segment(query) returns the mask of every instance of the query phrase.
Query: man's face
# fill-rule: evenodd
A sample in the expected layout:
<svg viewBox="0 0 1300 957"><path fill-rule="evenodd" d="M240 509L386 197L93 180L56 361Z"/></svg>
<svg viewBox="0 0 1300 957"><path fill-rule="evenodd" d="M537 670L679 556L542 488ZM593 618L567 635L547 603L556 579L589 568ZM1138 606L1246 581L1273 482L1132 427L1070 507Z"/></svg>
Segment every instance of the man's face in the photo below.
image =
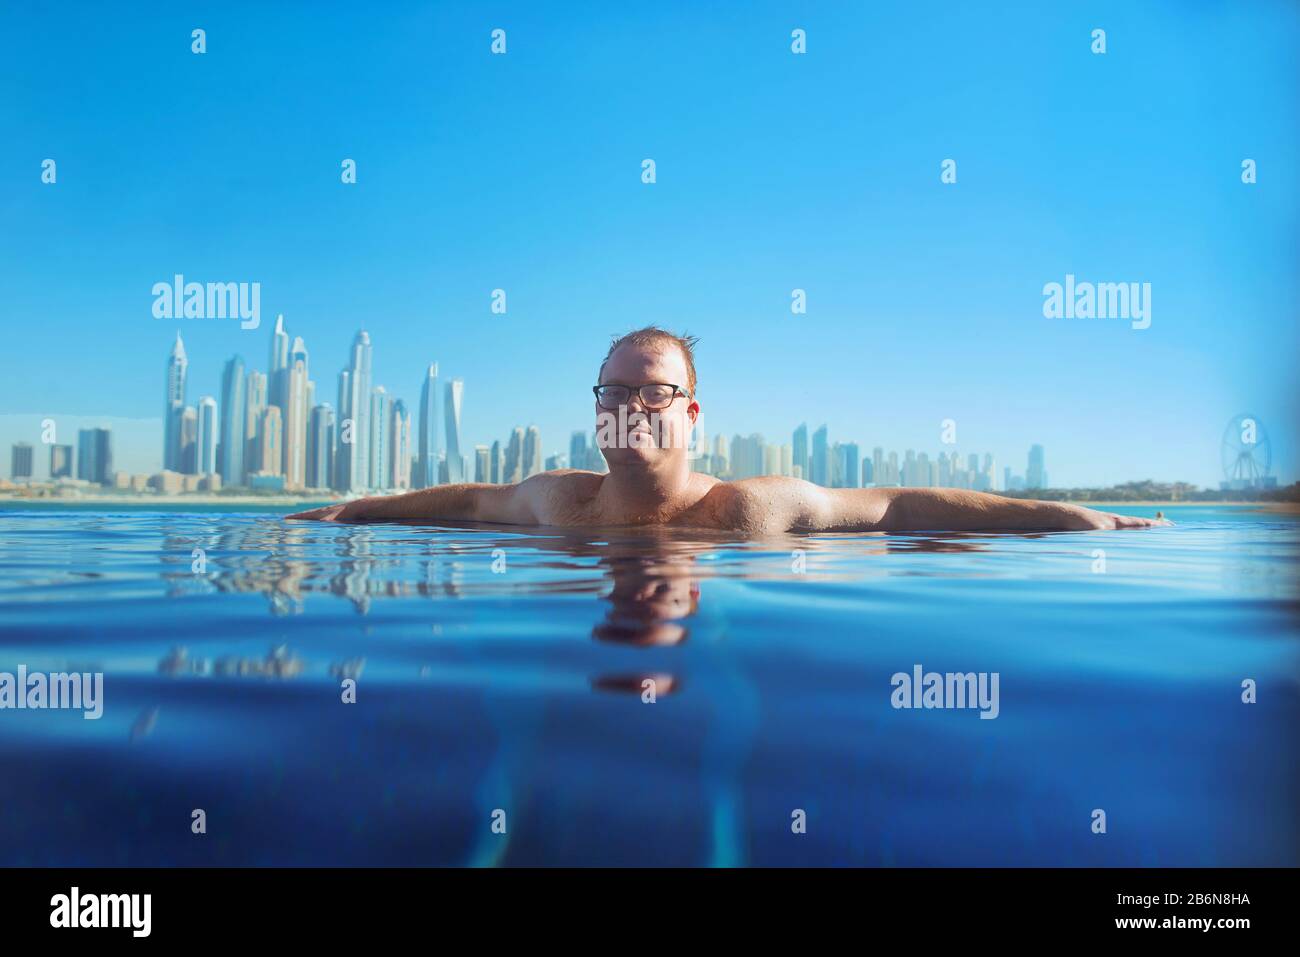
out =
<svg viewBox="0 0 1300 957"><path fill-rule="evenodd" d="M623 345L611 355L601 372L600 385L630 386L630 393L623 407L606 407L597 402L597 442L610 465L644 461L662 461L667 457L687 458L691 427L699 414L699 407L693 398L678 394L666 408L648 408L638 392L639 387L655 384L678 386L683 393L689 389L685 358L675 344L655 344L647 346Z"/></svg>

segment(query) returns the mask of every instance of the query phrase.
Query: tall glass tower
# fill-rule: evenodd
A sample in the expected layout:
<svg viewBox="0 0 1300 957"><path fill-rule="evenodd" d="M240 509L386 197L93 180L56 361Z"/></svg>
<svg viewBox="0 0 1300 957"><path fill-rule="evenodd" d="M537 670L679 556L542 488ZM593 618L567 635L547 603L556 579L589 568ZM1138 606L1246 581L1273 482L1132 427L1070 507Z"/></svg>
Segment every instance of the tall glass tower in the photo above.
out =
<svg viewBox="0 0 1300 957"><path fill-rule="evenodd" d="M188 361L180 334L179 331L168 359L164 424L163 469L181 472L181 440L180 433L181 417L185 404L185 387Z"/></svg>
<svg viewBox="0 0 1300 957"><path fill-rule="evenodd" d="M1046 487L1046 476L1044 458L1044 448L1039 444L1034 444L1029 451L1026 476L1026 488L1033 489L1040 489Z"/></svg>
<svg viewBox="0 0 1300 957"><path fill-rule="evenodd" d="M196 465L196 473L200 475L210 475L216 472L216 455L218 420L217 402L210 396L202 396L199 401L197 408Z"/></svg>
<svg viewBox="0 0 1300 957"><path fill-rule="evenodd" d="M221 417L220 434L220 460L218 470L225 486L240 486L244 484L244 463L246 416L244 364L241 357L237 355L229 359L223 368L220 408Z"/></svg>
<svg viewBox="0 0 1300 957"><path fill-rule="evenodd" d="M806 423L802 423L793 433L792 466L800 469L800 477L806 480L810 480L808 444L808 432Z"/></svg>
<svg viewBox="0 0 1300 957"><path fill-rule="evenodd" d="M453 379L446 386L445 418L446 464L449 483L454 484L466 481L464 474L464 462L461 451L461 433L460 429L463 389L463 380Z"/></svg>
<svg viewBox="0 0 1300 957"><path fill-rule="evenodd" d="M436 362L429 365L421 390L418 424L417 474L413 477L417 487L426 487L436 485L438 481L438 460L441 449L439 437L438 367Z"/></svg>
<svg viewBox="0 0 1300 957"><path fill-rule="evenodd" d="M346 381L341 377L339 420L338 429L339 442L337 456L342 476L346 477L345 491L363 491L368 487L370 463L371 375L372 349L369 334L363 330L358 332L352 344L349 365L345 371Z"/></svg>
<svg viewBox="0 0 1300 957"><path fill-rule="evenodd" d="M310 409L309 401L308 356L303 339L296 337L289 355L289 363L286 376L285 404L282 408L285 484L286 488L301 489L306 485L306 463L307 421Z"/></svg>

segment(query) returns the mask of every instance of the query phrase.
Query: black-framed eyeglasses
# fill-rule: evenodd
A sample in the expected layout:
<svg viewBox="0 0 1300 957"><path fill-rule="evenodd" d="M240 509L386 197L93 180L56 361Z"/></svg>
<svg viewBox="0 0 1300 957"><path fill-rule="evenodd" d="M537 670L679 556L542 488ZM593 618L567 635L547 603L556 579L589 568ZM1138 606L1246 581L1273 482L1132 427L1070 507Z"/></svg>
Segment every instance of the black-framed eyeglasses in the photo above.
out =
<svg viewBox="0 0 1300 957"><path fill-rule="evenodd" d="M635 388L642 405L646 410L655 411L667 408L679 396L690 398L690 394L680 386L664 383L648 383ZM620 384L603 384L592 387L598 403L604 409L613 410L626 405L630 400L634 387Z"/></svg>

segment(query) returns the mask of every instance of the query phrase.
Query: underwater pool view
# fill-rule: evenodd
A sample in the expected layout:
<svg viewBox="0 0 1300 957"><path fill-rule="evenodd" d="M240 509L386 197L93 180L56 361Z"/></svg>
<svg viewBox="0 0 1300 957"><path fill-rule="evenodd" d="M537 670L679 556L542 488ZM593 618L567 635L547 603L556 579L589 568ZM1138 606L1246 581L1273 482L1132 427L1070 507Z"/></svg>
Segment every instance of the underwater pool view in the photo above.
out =
<svg viewBox="0 0 1300 957"><path fill-rule="evenodd" d="M542 530L285 522L274 512L17 507L0 505L0 672L103 672L102 718L40 707L0 711L0 865L970 865L1195 866L1300 864L1298 521L1289 515L1240 508L1168 507L1176 527L1141 531L1038 534L801 535L753 542L700 532ZM997 700L929 708L900 678L974 673ZM191 830L201 808L206 833Z"/></svg>

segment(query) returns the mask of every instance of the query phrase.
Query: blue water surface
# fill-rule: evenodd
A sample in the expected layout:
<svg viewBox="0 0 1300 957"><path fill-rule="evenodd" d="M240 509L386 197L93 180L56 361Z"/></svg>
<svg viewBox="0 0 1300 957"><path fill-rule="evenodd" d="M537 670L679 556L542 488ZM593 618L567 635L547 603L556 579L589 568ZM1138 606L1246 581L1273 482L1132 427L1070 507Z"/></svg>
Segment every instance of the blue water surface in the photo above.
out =
<svg viewBox="0 0 1300 957"><path fill-rule="evenodd" d="M1300 713L1297 577L1300 523L1285 514L1235 508L1167 507L1177 526L1143 531L1016 535L815 535L748 541L696 532L584 531L285 523L276 513L0 506L0 670L104 672L104 717L86 721L78 711L0 709L0 865L536 865L1297 865L1300 861L1297 741ZM999 674L999 716L983 720L978 709L895 709L891 676L923 670ZM191 832L193 810L205 811L206 834ZM1242 702L1245 680L1256 682L1257 702ZM343 702L345 680L355 680L355 703ZM1106 833L1094 833L1095 810L1105 811Z"/></svg>

